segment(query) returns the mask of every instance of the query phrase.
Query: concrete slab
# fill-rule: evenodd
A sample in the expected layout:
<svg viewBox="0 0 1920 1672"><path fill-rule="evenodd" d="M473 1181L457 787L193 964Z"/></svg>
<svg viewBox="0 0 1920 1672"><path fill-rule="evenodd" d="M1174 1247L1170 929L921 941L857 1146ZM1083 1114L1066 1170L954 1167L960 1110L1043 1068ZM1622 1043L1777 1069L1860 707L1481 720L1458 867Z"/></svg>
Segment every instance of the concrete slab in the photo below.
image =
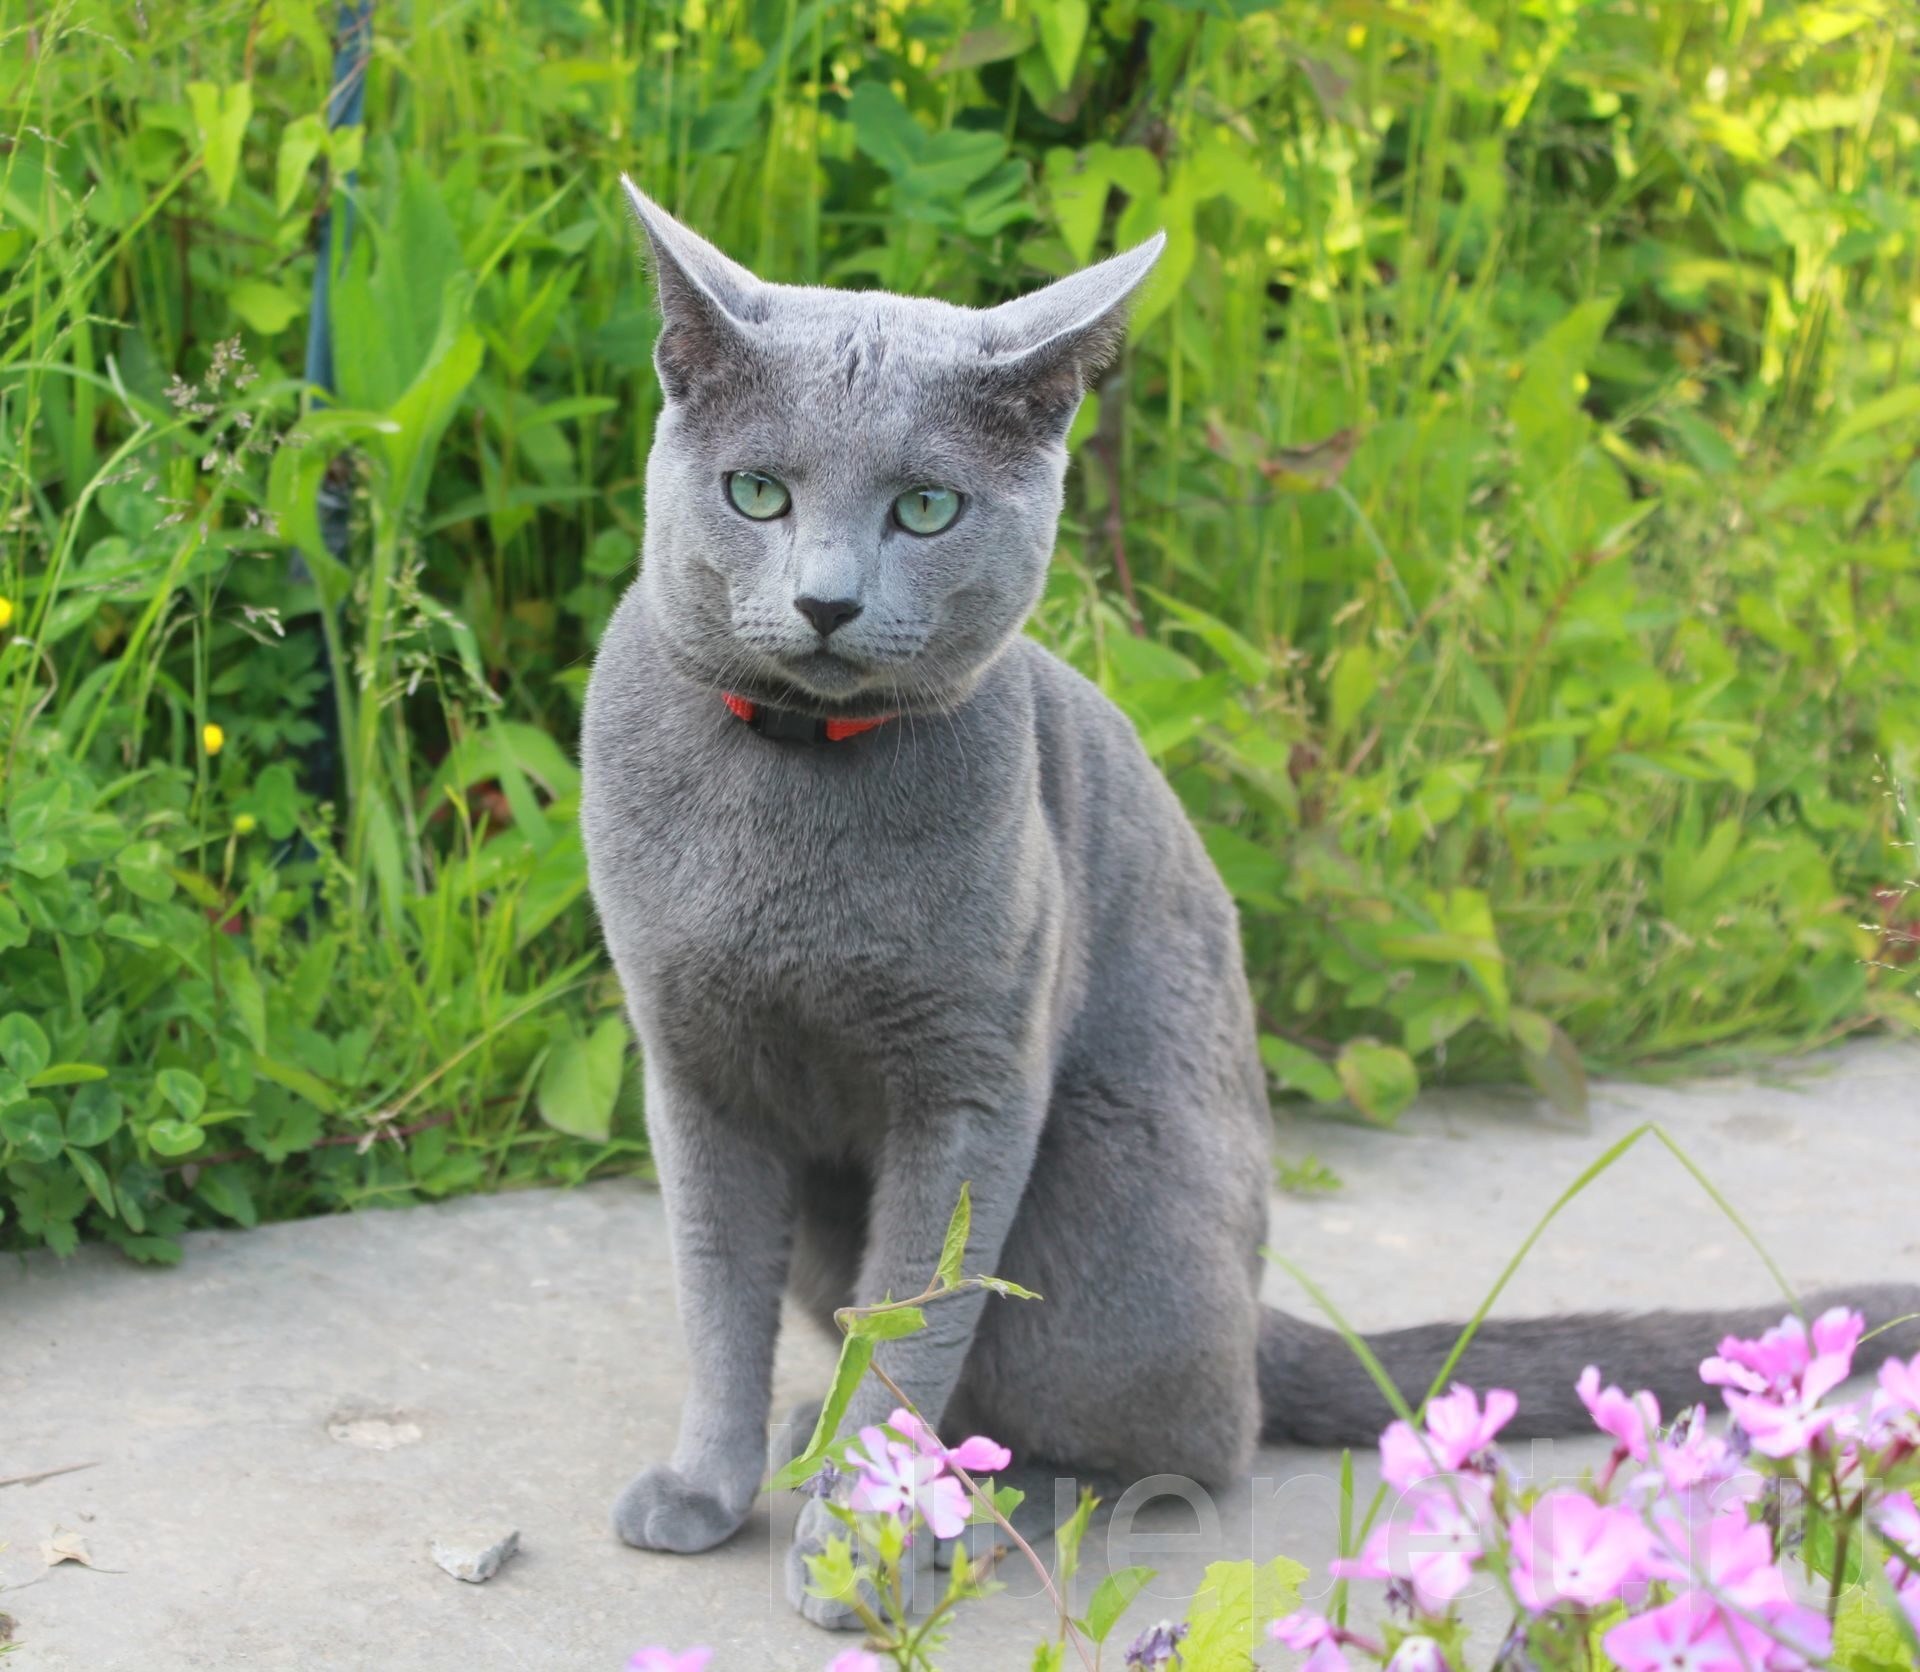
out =
<svg viewBox="0 0 1920 1672"><path fill-rule="evenodd" d="M615 1488L671 1445L682 1366L658 1199L641 1184L618 1183L195 1236L179 1270L139 1270L96 1248L63 1264L38 1255L0 1266L0 1478L85 1462L86 1470L0 1490L0 1610L15 1615L22 1672L111 1672L118 1668L620 1668L642 1642L714 1645L714 1672L818 1668L845 1645L795 1621L780 1598L779 1561L794 1506L776 1502L726 1548L695 1559L641 1554L614 1543L603 1519ZM1756 1227L1796 1284L1920 1273L1920 1046L1873 1041L1769 1073L1681 1088L1601 1087L1589 1132L1563 1130L1523 1096L1454 1093L1425 1098L1393 1135L1305 1120L1282 1129L1283 1155L1317 1154L1344 1182L1326 1198L1277 1197L1273 1235L1363 1328L1466 1314L1547 1203L1608 1145L1644 1121L1659 1120ZM1648 1139L1554 1223L1502 1299L1501 1311L1757 1301L1771 1292L1764 1268L1673 1157ZM1320 1574L1336 1538L1337 1458L1270 1449L1247 1481L1199 1510L1168 1502L1118 1520L1090 1563L1159 1565L1165 1576L1129 1618L1135 1630L1182 1609L1207 1558L1291 1554ZM1021 1667L1047 1613L1012 1568L1010 1594L971 1609L948 1658L955 1669ZM434 1536L470 1526L519 1529L521 1550L484 1586L454 1581L428 1555ZM796 1327L781 1346L779 1407L816 1389L830 1360L825 1343ZM43 1566L39 1546L59 1528L83 1534L98 1569ZM1591 1444L1537 1448L1533 1470L1553 1474L1597 1459ZM1272 1298L1301 1303L1276 1271Z"/></svg>

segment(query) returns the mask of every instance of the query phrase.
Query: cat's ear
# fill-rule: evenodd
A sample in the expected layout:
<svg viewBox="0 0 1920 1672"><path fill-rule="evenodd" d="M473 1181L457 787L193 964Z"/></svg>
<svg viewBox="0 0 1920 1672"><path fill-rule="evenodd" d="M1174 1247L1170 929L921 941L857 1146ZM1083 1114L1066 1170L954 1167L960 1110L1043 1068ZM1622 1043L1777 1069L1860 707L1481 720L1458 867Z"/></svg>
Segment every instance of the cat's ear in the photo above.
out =
<svg viewBox="0 0 1920 1672"><path fill-rule="evenodd" d="M675 219L622 175L621 181L647 245L663 325L655 349L655 365L668 398L683 402L736 374L752 356L750 327L767 317L769 287Z"/></svg>
<svg viewBox="0 0 1920 1672"><path fill-rule="evenodd" d="M1012 402L1037 430L1053 440L1063 437L1085 392L1125 342L1129 304L1164 249L1167 237L1162 231L1141 244L1029 294L987 310L983 317L988 386L996 396Z"/></svg>

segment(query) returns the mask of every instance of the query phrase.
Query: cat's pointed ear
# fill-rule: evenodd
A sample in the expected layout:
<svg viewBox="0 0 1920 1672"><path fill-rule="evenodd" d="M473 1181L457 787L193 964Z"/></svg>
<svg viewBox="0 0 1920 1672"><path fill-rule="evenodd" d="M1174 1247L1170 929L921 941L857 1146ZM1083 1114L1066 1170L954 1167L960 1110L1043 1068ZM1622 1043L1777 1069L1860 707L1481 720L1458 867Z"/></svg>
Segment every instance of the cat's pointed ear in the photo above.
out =
<svg viewBox="0 0 1920 1672"><path fill-rule="evenodd" d="M675 219L622 175L621 182L647 245L663 326L655 347L655 365L668 398L683 401L736 373L752 356L750 327L767 317L767 287L751 273Z"/></svg>
<svg viewBox="0 0 1920 1672"><path fill-rule="evenodd" d="M1166 234L1160 231L1142 244L984 313L984 349L989 358L988 381L995 394L1013 401L1038 429L1055 440L1064 435L1085 392L1125 342L1128 306L1165 248Z"/></svg>

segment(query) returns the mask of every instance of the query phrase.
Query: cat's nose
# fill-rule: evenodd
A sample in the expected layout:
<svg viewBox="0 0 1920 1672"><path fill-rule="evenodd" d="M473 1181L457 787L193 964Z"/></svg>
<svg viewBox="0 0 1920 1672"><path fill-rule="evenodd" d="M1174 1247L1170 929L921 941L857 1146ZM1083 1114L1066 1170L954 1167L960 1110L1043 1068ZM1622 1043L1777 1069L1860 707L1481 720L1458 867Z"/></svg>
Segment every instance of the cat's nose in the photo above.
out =
<svg viewBox="0 0 1920 1672"><path fill-rule="evenodd" d="M825 600L809 596L801 596L794 599L794 607L808 619L822 638L830 637L837 629L858 617L862 612L863 605L851 599L839 599Z"/></svg>

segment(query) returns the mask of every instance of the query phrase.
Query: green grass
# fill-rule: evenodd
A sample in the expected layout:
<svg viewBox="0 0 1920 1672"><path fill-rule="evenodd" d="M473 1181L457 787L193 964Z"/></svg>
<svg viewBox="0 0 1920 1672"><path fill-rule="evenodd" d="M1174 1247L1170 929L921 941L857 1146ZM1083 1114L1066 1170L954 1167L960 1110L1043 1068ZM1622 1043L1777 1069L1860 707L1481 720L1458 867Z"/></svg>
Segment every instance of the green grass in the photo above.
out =
<svg viewBox="0 0 1920 1672"><path fill-rule="evenodd" d="M1660 1072L1916 1021L1913 780L1920 762L1920 184L1919 22L1898 0L1765 7L1752 0L1108 5L441 3L378 7L364 129L326 136L330 7L273 3L0 8L0 592L12 614L1 659L0 1239L70 1246L81 1230L166 1258L182 1226L590 1174L645 1159L624 1030L583 895L570 756L587 659L638 548L654 325L615 184L621 170L767 277L997 300L1163 226L1171 239L1123 362L1082 414L1059 560L1036 629L1121 701L1184 799L1241 903L1270 1066L1287 1091L1389 1121L1423 1079L1529 1076L1572 1105L1590 1067ZM350 194L358 225L335 287L337 405L310 413L300 385L317 214ZM351 563L328 558L311 507L327 469L351 506Z"/></svg>

